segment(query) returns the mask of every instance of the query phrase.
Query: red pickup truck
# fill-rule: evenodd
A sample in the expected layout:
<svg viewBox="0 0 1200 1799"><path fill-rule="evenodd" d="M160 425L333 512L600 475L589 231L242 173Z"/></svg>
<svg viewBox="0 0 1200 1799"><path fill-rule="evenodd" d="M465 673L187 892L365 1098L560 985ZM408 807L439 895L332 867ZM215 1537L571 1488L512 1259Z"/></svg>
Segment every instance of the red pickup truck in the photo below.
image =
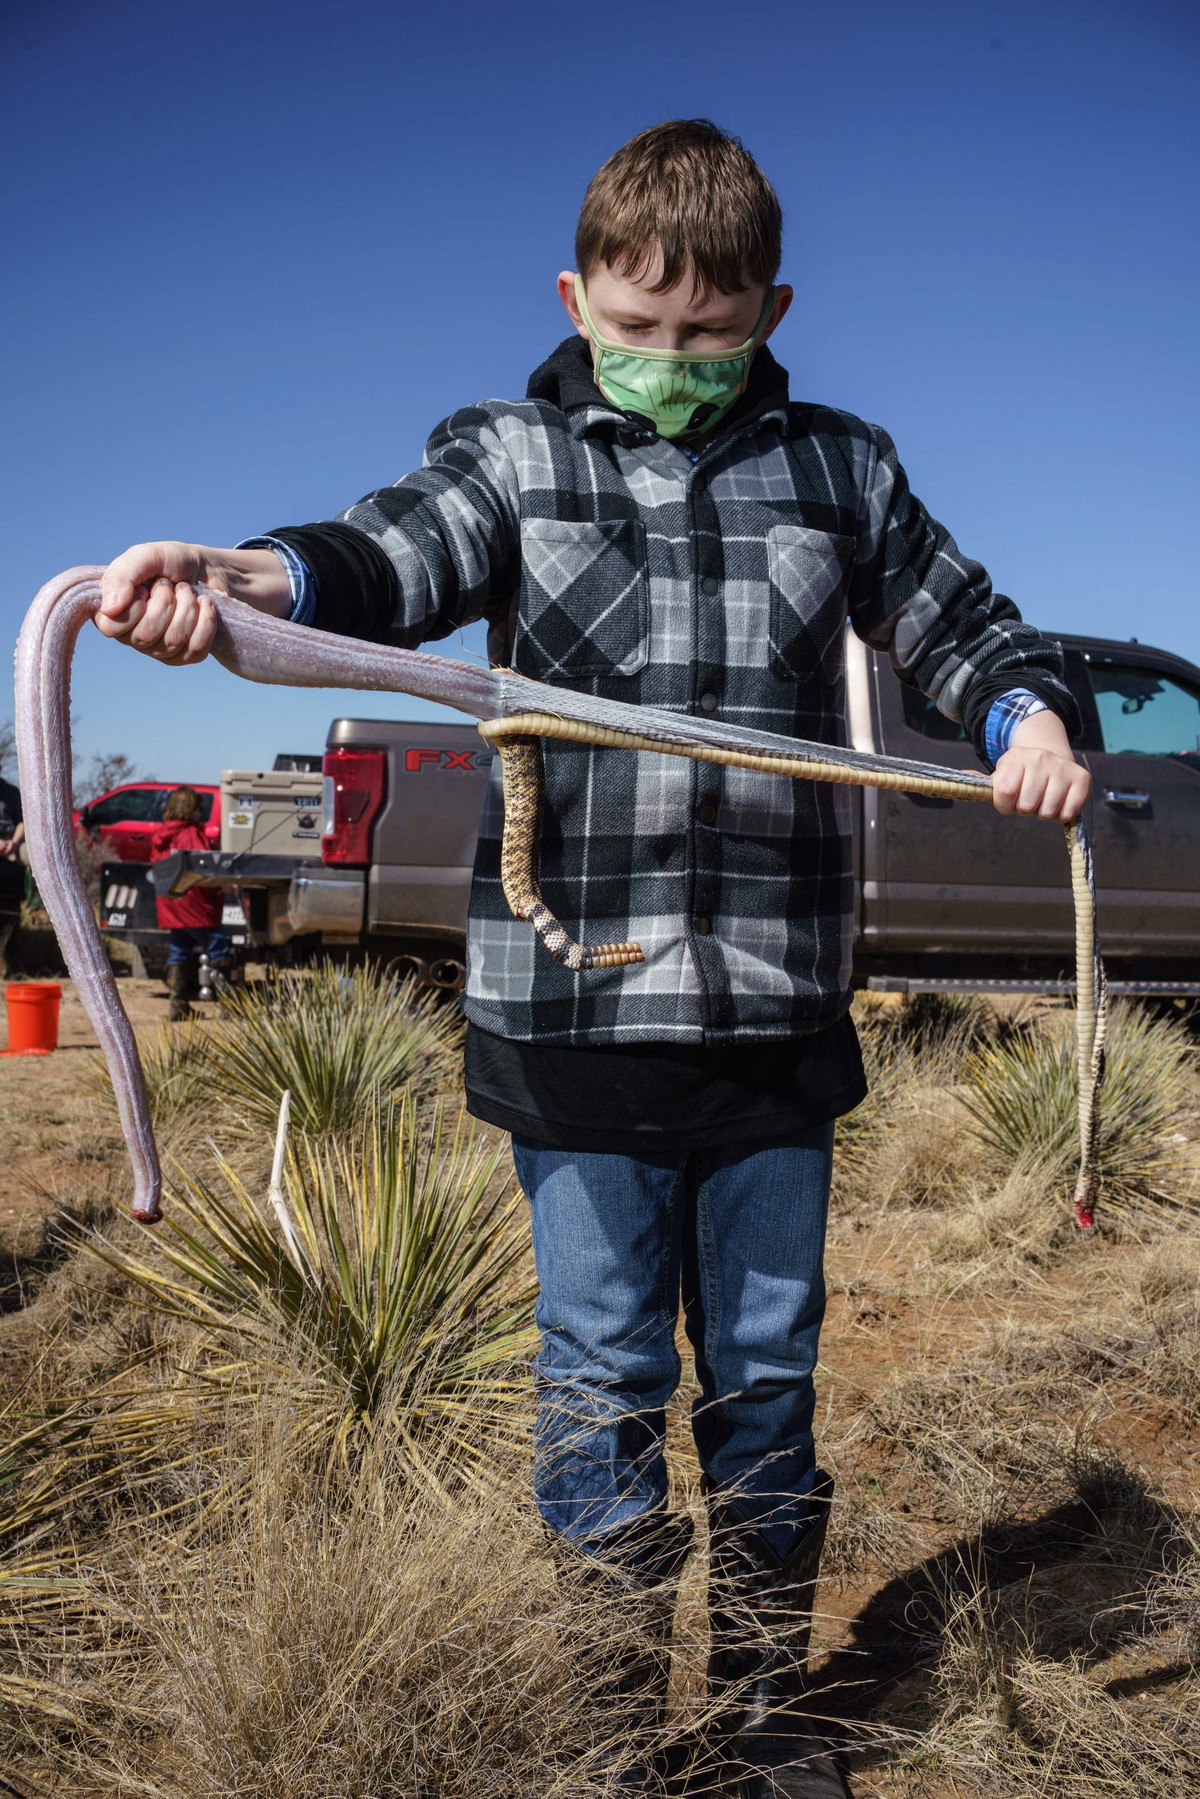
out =
<svg viewBox="0 0 1200 1799"><path fill-rule="evenodd" d="M191 785L199 796L202 825L211 850L220 848L220 789L216 786L197 783L128 782L99 796L74 813L74 829L99 840L112 859L128 862L149 862L151 841L162 819L167 800L179 785Z"/></svg>

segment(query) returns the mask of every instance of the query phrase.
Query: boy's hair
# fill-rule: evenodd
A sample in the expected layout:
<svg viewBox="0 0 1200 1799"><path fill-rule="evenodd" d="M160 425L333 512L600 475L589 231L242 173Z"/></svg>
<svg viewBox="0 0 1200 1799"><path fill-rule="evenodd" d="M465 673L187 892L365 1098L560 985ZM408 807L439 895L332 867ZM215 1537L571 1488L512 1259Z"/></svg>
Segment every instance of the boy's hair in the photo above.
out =
<svg viewBox="0 0 1200 1799"><path fill-rule="evenodd" d="M611 156L592 179L583 202L575 238L576 264L585 282L598 265L607 265L634 279L646 270L657 246L663 257L663 273L651 291L667 292L689 271L696 285L726 294L773 283L781 260L782 214L776 194L757 164L739 142L706 119L668 121L641 132Z"/></svg>
<svg viewBox="0 0 1200 1799"><path fill-rule="evenodd" d="M163 814L164 821L187 820L191 818L198 805L198 795L195 789L189 786L179 786L168 797Z"/></svg>

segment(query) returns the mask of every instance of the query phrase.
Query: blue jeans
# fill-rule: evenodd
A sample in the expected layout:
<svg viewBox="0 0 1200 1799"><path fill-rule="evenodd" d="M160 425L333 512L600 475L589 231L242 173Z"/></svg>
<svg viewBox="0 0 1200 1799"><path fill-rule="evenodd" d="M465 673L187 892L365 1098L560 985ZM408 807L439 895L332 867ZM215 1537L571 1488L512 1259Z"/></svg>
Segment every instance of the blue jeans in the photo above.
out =
<svg viewBox="0 0 1200 1799"><path fill-rule="evenodd" d="M232 947L229 939L222 927L172 927L169 931L167 968L188 963L193 953L206 951L210 961L219 961L228 956Z"/></svg>
<svg viewBox="0 0 1200 1799"><path fill-rule="evenodd" d="M834 1132L830 1122L781 1147L700 1151L661 1157L566 1151L514 1137L514 1164L530 1206L540 1293L535 1311L542 1343L533 1365L539 1406L535 1430L535 1491L540 1514L555 1533L581 1541L667 1505L663 1410L682 1373L674 1334L681 1295L700 1388L690 1422L707 1489L721 1489L741 1516L756 1525L785 1559L811 1515L805 1500L815 1478L813 1373L825 1303L823 1255Z"/></svg>

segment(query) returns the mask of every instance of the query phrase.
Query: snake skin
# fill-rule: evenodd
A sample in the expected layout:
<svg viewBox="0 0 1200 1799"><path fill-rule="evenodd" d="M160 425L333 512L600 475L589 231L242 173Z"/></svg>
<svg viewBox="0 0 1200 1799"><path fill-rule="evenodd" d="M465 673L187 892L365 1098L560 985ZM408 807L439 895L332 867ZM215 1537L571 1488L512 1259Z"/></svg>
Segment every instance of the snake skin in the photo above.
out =
<svg viewBox="0 0 1200 1799"><path fill-rule="evenodd" d="M219 619L213 657L233 674L259 683L406 693L439 701L487 722L479 728L500 753L506 801L501 873L506 897L516 915L526 918L547 950L570 969L583 972L642 962L644 954L635 942L579 946L546 906L538 886L538 838L543 792L541 737L648 750L787 775L984 801L991 798L991 780L981 774L820 744L545 686L511 671L476 667L436 655L347 639L269 617L227 596L203 588ZM30 861L68 969L108 1063L134 1176L133 1216L148 1223L160 1217L161 1176L138 1047L117 990L77 865L73 841L69 687L71 659L80 628L99 610L101 566L81 566L53 578L36 595L21 629L16 660L17 747ZM1078 1047L1081 1163L1074 1210L1080 1226L1090 1226L1097 1187L1098 1095L1103 1069L1105 991L1094 928L1095 883L1085 828L1081 822L1067 827L1076 918Z"/></svg>

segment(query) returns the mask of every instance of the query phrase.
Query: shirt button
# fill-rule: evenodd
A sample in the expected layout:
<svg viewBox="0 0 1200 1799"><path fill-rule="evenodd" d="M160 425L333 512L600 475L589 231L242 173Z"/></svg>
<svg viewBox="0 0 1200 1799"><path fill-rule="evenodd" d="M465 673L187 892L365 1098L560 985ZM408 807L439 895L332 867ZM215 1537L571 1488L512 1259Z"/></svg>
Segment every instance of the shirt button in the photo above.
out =
<svg viewBox="0 0 1200 1799"><path fill-rule="evenodd" d="M707 936L711 930L711 925L710 920L706 917L699 917L694 920L694 929L697 935L702 936Z"/></svg>
<svg viewBox="0 0 1200 1799"><path fill-rule="evenodd" d="M709 597L713 597L718 593L720 584L716 577L708 576L703 579L701 583L701 590L703 594Z"/></svg>
<svg viewBox="0 0 1200 1799"><path fill-rule="evenodd" d="M703 803L698 806L696 814L697 820L703 825L711 825L715 822L717 815L717 807L710 803Z"/></svg>
<svg viewBox="0 0 1200 1799"><path fill-rule="evenodd" d="M712 713L717 709L718 703L717 696L709 691L701 695L699 703L702 710L707 713Z"/></svg>

